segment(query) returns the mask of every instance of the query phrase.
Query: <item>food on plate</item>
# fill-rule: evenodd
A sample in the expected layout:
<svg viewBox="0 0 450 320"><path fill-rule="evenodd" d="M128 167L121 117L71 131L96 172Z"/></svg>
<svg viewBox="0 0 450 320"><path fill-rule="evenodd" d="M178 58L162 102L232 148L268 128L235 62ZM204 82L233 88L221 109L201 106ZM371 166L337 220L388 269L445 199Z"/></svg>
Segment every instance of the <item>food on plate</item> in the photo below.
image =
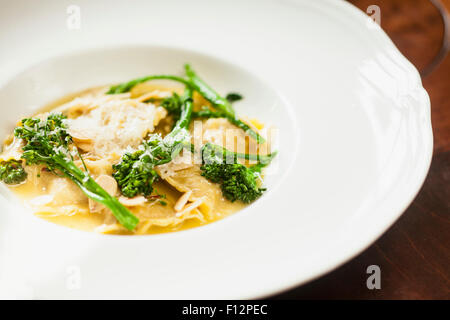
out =
<svg viewBox="0 0 450 320"><path fill-rule="evenodd" d="M169 75L152 75L113 86L88 89L31 117L22 119L7 139L0 157L0 179L39 216L56 223L79 229L114 234L146 234L181 230L215 221L242 208L259 198L266 189L262 186L263 170L277 154L271 148L269 132L264 138L262 123L236 116L233 103L242 99L241 94L231 93L224 98L199 77L190 66L186 64L184 77Z"/></svg>

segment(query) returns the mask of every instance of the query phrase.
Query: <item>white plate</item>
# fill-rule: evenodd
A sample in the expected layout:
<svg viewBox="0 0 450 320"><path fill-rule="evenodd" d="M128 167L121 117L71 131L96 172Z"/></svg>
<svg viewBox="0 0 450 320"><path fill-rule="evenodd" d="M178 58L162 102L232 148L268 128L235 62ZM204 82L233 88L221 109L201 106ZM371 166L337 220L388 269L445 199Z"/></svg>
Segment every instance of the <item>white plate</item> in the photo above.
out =
<svg viewBox="0 0 450 320"><path fill-rule="evenodd" d="M81 12L81 30L68 30L65 19L77 12L65 1L10 1L2 5L0 16L0 79L1 135L11 130L16 120L51 99L81 88L162 71L180 73L182 62L190 62L214 86L222 92L233 90L242 92L246 99L236 106L239 113L257 117L280 127L279 155L275 173L268 177L268 193L245 210L223 220L206 226L177 233L136 237L103 236L72 230L43 221L20 209L4 190L1 198L0 293L8 297L57 298L250 298L266 296L306 282L337 267L369 246L399 217L416 195L427 173L432 153L432 138L429 100L415 68L402 56L384 33L361 12L343 1L132 1L78 1Z"/></svg>

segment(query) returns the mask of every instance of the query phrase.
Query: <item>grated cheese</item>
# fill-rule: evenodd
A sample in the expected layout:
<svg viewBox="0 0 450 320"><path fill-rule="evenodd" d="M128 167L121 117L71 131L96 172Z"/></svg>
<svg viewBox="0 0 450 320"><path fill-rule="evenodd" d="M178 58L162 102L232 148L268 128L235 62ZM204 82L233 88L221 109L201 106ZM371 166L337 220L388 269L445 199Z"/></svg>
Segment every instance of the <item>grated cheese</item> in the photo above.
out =
<svg viewBox="0 0 450 320"><path fill-rule="evenodd" d="M153 132L158 121L166 115L152 104L145 104L132 99L123 99L107 100L95 98L82 98L77 103L78 107L82 102L89 105L86 112L75 118L66 120L70 132L76 132L83 137L83 149L94 155L102 157L106 157L111 154L115 154L122 155L126 149L135 148L140 144L142 140L149 132Z"/></svg>

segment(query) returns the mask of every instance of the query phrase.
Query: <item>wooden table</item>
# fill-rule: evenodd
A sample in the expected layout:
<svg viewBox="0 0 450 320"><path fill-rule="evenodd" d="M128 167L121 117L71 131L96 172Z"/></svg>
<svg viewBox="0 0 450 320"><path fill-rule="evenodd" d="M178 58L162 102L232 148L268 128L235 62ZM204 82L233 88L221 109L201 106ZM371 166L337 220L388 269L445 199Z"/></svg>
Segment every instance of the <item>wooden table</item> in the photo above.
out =
<svg viewBox="0 0 450 320"><path fill-rule="evenodd" d="M442 55L445 51L441 50L444 37L444 24L441 15L449 12L450 0L440 0L441 10L438 10L429 0L351 0L350 2L365 12L370 5L378 5L381 10L381 25L401 51L421 72L423 84L430 96L434 139L434 154L429 174L419 194L399 220L377 241L368 249L357 257L331 273L317 280L274 297L276 299L450 299L450 55ZM370 265L378 265L381 270L381 289L369 290L366 285L367 274L365 269ZM443 60L435 67L432 59ZM439 54L444 58L439 59Z"/></svg>

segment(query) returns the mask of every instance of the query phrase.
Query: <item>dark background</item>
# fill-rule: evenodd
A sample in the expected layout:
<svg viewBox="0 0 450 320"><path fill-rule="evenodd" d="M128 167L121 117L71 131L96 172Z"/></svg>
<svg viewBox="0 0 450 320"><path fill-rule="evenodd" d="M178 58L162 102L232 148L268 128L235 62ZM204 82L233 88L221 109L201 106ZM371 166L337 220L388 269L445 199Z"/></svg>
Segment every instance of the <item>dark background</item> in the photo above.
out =
<svg viewBox="0 0 450 320"><path fill-rule="evenodd" d="M431 1L427 0L351 0L350 2L365 12L370 5L378 5L381 10L381 26L401 51L417 68L421 72L423 84L431 99L431 110L434 140L434 154L429 174L419 194L402 216L385 234L368 249L357 257L331 273L319 279L297 288L273 297L277 299L450 299L450 105L450 57L447 53L450 45L449 30L446 35L443 19L450 12L450 0ZM381 289L369 290L366 286L366 268L370 265L378 265L381 270Z"/></svg>

